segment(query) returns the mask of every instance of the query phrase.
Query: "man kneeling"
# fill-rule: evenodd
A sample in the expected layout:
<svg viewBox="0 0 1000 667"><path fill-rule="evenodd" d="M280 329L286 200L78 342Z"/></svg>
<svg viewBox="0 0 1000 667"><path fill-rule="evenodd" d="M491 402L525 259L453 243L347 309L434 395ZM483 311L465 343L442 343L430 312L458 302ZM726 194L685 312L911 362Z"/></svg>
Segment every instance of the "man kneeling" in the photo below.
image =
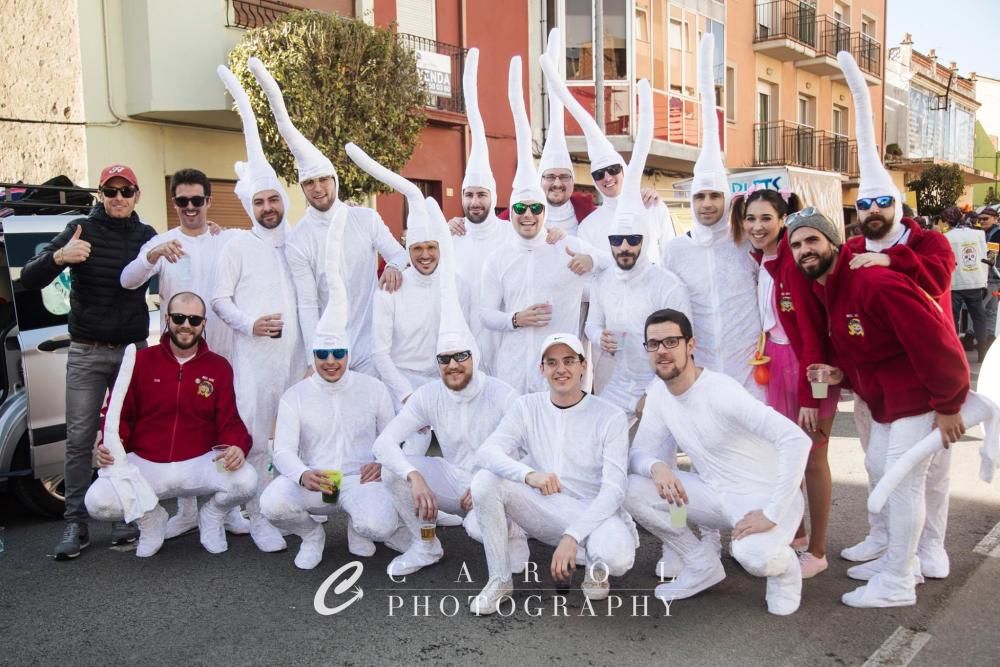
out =
<svg viewBox="0 0 1000 667"><path fill-rule="evenodd" d="M659 380L650 384L643 416L630 453L631 474L625 506L638 522L679 555L684 567L674 582L656 586L656 596L667 601L691 597L726 578L722 563L715 549L697 539L682 516L686 506L686 520L707 528L732 529L731 555L751 574L767 578L767 603L769 612L784 616L798 610L801 594L801 572L796 554L789 546L803 514L803 499L799 490L811 445L810 439L798 426L749 394L740 384L728 376L694 366L695 343L690 322L682 312L666 309L654 312L646 321L644 344ZM688 454L697 473L675 470L677 447Z"/></svg>
<svg viewBox="0 0 1000 667"><path fill-rule="evenodd" d="M210 351L204 338L205 306L200 297L188 291L176 294L168 304L167 330L159 344L139 351L121 410L119 432L129 459L161 501L181 496L211 496L199 511L200 542L212 554L228 550L223 520L228 511L254 497L257 475L244 461L252 440L236 408L232 368L223 357ZM85 501L89 514L104 521L122 520L126 509L110 478L101 476L89 489ZM152 556L162 547L168 514L160 504L137 520L140 532L136 554L139 558ZM108 449L100 444L96 460L102 469L114 465L114 458Z"/></svg>

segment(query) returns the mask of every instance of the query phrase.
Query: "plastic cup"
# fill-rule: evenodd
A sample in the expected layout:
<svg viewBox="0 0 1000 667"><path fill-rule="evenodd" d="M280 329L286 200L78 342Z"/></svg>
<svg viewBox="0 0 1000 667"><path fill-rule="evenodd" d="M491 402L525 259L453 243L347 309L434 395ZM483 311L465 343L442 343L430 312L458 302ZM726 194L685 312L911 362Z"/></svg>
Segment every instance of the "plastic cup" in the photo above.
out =
<svg viewBox="0 0 1000 667"><path fill-rule="evenodd" d="M224 462L223 457L228 448L228 445L217 445L212 447L213 456L217 472L224 473L228 472L224 466Z"/></svg>
<svg viewBox="0 0 1000 667"><path fill-rule="evenodd" d="M427 520L425 519L421 521L420 528L420 536L422 541L429 542L434 540L436 536L436 522L433 520Z"/></svg>
<svg viewBox="0 0 1000 667"><path fill-rule="evenodd" d="M325 470L321 472L326 475L329 482L333 487L332 492L322 492L322 499L324 503L335 504L339 501L339 485L343 476L341 471L337 470Z"/></svg>
<svg viewBox="0 0 1000 667"><path fill-rule="evenodd" d="M677 528L685 527L687 523L687 509L686 505L680 504L670 504L670 518L672 527Z"/></svg>
<svg viewBox="0 0 1000 667"><path fill-rule="evenodd" d="M829 373L827 369L823 368L812 368L807 371L807 378L811 384L811 389L813 398L818 399L825 399L828 395L828 377Z"/></svg>
<svg viewBox="0 0 1000 667"><path fill-rule="evenodd" d="M828 396L828 383L824 382L811 382L812 397L816 399L826 399Z"/></svg>

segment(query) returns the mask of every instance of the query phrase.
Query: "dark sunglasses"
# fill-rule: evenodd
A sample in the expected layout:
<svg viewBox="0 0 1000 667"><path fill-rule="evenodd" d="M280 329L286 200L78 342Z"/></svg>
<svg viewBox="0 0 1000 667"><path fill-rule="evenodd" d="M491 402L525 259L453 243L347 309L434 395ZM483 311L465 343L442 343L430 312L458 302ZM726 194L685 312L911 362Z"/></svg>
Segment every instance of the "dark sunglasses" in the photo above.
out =
<svg viewBox="0 0 1000 667"><path fill-rule="evenodd" d="M194 327L200 326L205 320L205 316L189 315L176 313L167 314L174 325L180 326L184 324L185 320L189 322Z"/></svg>
<svg viewBox="0 0 1000 667"><path fill-rule="evenodd" d="M892 206L894 202L894 197L890 196L881 196L879 197L864 198L856 200L856 206L858 210L867 211L872 207L873 203L882 209Z"/></svg>
<svg viewBox="0 0 1000 667"><path fill-rule="evenodd" d="M643 235L637 234L630 235L609 235L608 238L612 247L619 247L626 241L631 246L637 246L641 244L643 240Z"/></svg>
<svg viewBox="0 0 1000 667"><path fill-rule="evenodd" d="M596 170L591 173L594 181L600 181L604 179L606 174L608 175L615 176L622 172L622 166L617 163L601 169Z"/></svg>
<svg viewBox="0 0 1000 667"><path fill-rule="evenodd" d="M521 202L512 204L511 208L515 214L522 215L529 209L533 215L539 215L544 211L544 204L540 203L534 203L528 204Z"/></svg>
<svg viewBox="0 0 1000 667"><path fill-rule="evenodd" d="M348 354L348 349L344 348L337 348L333 349L321 349L313 350L314 357L324 362L331 354L334 360L343 360Z"/></svg>
<svg viewBox="0 0 1000 667"><path fill-rule="evenodd" d="M450 354L440 354L436 355L437 363L443 366L448 365L453 360L459 363L464 362L471 357L471 351L467 350Z"/></svg>
<svg viewBox="0 0 1000 667"><path fill-rule="evenodd" d="M137 193L138 189L131 186L125 186L120 188L108 187L102 187L100 190L104 197L108 199L115 199L119 193L126 199L132 198Z"/></svg>
<svg viewBox="0 0 1000 667"><path fill-rule="evenodd" d="M193 196L189 197L183 196L176 196L173 200L176 205L181 208L186 208L190 204L196 208L199 208L205 205L208 200L208 196Z"/></svg>

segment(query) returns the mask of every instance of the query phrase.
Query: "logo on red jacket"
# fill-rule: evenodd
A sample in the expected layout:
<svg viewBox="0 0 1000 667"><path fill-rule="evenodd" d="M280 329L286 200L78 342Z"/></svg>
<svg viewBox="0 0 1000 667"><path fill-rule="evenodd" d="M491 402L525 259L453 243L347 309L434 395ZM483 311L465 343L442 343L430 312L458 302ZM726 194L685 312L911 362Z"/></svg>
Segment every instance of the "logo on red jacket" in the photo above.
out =
<svg viewBox="0 0 1000 667"><path fill-rule="evenodd" d="M864 336L864 330L859 317L856 315L852 315L848 315L847 329L850 336Z"/></svg>
<svg viewBox="0 0 1000 667"><path fill-rule="evenodd" d="M208 398L214 393L214 378L202 377L198 377L195 381L197 385L197 395L204 398Z"/></svg>
<svg viewBox="0 0 1000 667"><path fill-rule="evenodd" d="M795 311L791 295L788 293L782 293L780 298L779 305L780 311L786 313Z"/></svg>

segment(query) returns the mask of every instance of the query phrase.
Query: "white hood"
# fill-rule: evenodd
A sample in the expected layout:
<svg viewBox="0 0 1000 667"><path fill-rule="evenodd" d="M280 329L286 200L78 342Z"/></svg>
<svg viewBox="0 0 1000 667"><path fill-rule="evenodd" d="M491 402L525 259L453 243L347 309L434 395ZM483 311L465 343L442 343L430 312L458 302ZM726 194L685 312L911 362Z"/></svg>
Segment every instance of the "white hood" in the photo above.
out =
<svg viewBox="0 0 1000 667"><path fill-rule="evenodd" d="M346 224L347 208L342 206L337 208L337 212L327 230L323 261L324 265L324 272L328 290L328 302L316 327L312 343L312 350L344 348L350 349L350 340L347 330L349 306L347 290L341 273L344 231Z"/></svg>
<svg viewBox="0 0 1000 667"><path fill-rule="evenodd" d="M546 85L549 113L549 122L548 131L539 164L539 170L543 175L545 171L552 169L565 169L573 171L573 164L566 143L564 127L564 107L558 96L554 93L552 84L546 78ZM552 63L556 64L559 72L558 64L564 62L561 34L558 28L553 28L549 34L545 55Z"/></svg>
<svg viewBox="0 0 1000 667"><path fill-rule="evenodd" d="M463 313L457 285L455 270L455 253L452 235L448 232L447 221L437 202L432 198L427 198L426 204L434 224L441 232L441 242L439 268L440 278L439 283L441 306L438 338L436 348L436 354L468 350L472 352L474 365L478 369L480 351Z"/></svg>
<svg viewBox="0 0 1000 667"><path fill-rule="evenodd" d="M692 234L697 242L704 244L712 238L712 232L720 229L728 233L728 222L732 199L732 195L722 154L715 100L715 90L713 73L714 65L714 36L706 32L699 45L697 68L699 92L701 96L701 111L703 132L701 151L694 167L694 173L691 185L691 204L694 208L693 195L700 192L712 191L723 192L725 199L723 214L717 222L709 228L697 222L693 225Z"/></svg>
<svg viewBox="0 0 1000 667"><path fill-rule="evenodd" d="M479 49L473 48L468 51L463 78L463 91L471 138L471 146L461 190L471 187L479 187L487 189L491 193L493 206L495 208L497 195L496 183L489 162L489 152L484 123L480 111L478 101L478 71Z"/></svg>
<svg viewBox="0 0 1000 667"><path fill-rule="evenodd" d="M510 60L508 83L508 98L515 125L517 152L517 165L511 192L510 203L533 201L545 204L546 198L540 187L540 177L535 165L532 150L530 125L524 102L522 83L522 64L520 56L515 56Z"/></svg>
<svg viewBox="0 0 1000 667"><path fill-rule="evenodd" d="M638 82L639 114L637 133L630 161L625 168L621 194L617 199L611 234L618 235L642 234L644 238L644 248L637 259L636 264L630 271L624 272L615 265L615 270L620 273L636 273L649 262L649 248L652 240L649 234L648 221L650 217L642 201L641 190L643 172L651 145L653 133L653 106L651 89L648 81L644 79Z"/></svg>

